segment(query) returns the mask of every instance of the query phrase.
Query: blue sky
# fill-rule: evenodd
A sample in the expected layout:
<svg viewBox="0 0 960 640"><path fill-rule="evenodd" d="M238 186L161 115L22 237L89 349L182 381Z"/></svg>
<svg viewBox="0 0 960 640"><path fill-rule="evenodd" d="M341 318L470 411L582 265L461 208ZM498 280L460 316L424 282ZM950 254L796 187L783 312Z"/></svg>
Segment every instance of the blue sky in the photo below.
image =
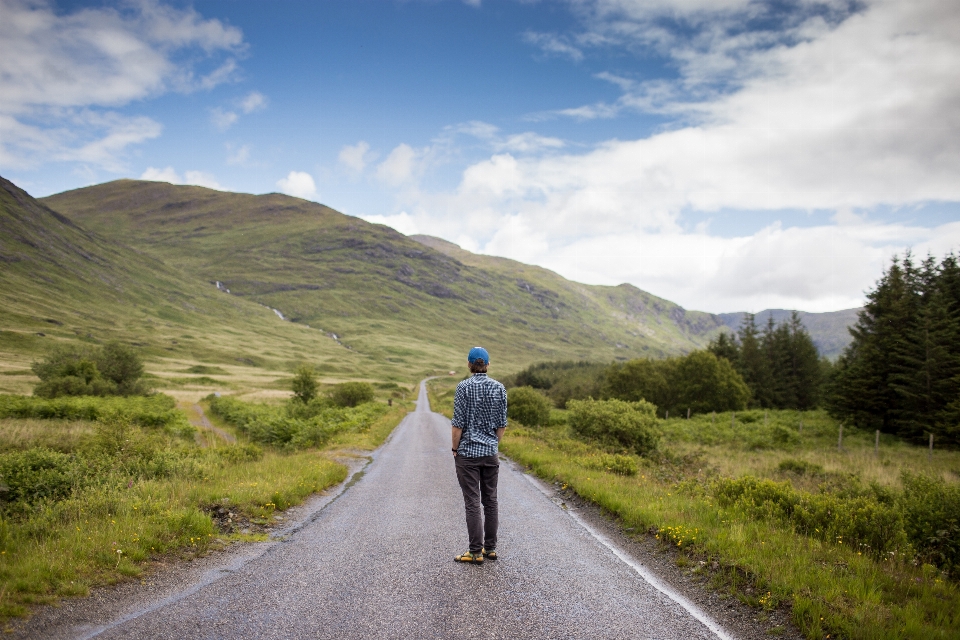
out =
<svg viewBox="0 0 960 640"><path fill-rule="evenodd" d="M781 307L823 311L857 306L892 255L907 248L939 255L960 248L960 90L955 74L960 65L960 6L947 0L845 2L841 1L667 0L270 2L55 2L0 0L0 173L37 196L123 177L161 180L255 193L281 191L411 233L435 234L474 250L543 265L577 281L602 284L629 282L690 308L720 312Z"/></svg>

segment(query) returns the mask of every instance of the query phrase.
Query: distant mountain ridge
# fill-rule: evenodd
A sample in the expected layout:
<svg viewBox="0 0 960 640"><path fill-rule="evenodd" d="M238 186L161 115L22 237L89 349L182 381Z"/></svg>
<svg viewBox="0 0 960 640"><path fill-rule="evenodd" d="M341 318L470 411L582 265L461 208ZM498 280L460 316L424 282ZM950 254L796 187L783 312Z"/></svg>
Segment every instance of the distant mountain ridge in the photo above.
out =
<svg viewBox="0 0 960 640"><path fill-rule="evenodd" d="M860 308L832 312L814 313L799 311L799 316L822 356L835 357L850 343L851 337L847 328L855 324ZM497 268L520 271L524 269L542 269L504 258L475 254L463 249L458 245L440 238L422 234L409 236L413 239L459 260L464 263L489 268ZM765 327L770 317L778 324L791 319L792 310L768 309L755 314L758 327ZM746 312L731 312L733 313L710 314L721 326L736 332L747 314ZM697 321L709 326L709 321L698 315Z"/></svg>

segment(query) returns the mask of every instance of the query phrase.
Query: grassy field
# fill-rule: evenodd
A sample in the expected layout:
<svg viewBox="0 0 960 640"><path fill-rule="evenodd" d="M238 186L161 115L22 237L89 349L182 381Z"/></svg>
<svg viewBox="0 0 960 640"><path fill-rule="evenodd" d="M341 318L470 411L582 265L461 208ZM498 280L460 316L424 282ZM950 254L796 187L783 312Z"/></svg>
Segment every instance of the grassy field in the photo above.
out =
<svg viewBox="0 0 960 640"><path fill-rule="evenodd" d="M139 576L163 558L185 558L238 541L263 539L276 514L347 477L342 457L358 456L379 446L413 405L402 398L409 390L387 382L379 386L376 411L363 410L371 419L343 423L321 446L301 449L252 443L244 433L211 414L209 400L194 399L215 425L238 439L231 444L209 432L200 439L172 397L158 396L148 399L67 398L47 401L26 397L0 396L0 619L29 614L30 605L55 602L59 597L87 595L92 587ZM237 378L233 391L245 397L262 397L255 378ZM181 390L193 395L210 391L199 385ZM220 371L194 370L201 375Z"/></svg>
<svg viewBox="0 0 960 640"><path fill-rule="evenodd" d="M821 412L757 411L661 421L662 437L659 453L646 459L607 451L572 437L563 411L555 411L550 426L534 430L511 424L501 445L502 451L545 480L556 482L616 516L626 530L651 535L675 550L677 564L701 576L709 587L756 607L760 619L774 607L788 607L795 623L807 638L960 638L960 586L903 536L917 504L910 474L922 473L945 492L921 494L922 510L960 504L960 451L928 450L883 437L876 452L873 433L847 432L838 451L839 424ZM450 415L455 380L444 378L430 382L431 407ZM788 513L781 507L791 499L793 509Z"/></svg>

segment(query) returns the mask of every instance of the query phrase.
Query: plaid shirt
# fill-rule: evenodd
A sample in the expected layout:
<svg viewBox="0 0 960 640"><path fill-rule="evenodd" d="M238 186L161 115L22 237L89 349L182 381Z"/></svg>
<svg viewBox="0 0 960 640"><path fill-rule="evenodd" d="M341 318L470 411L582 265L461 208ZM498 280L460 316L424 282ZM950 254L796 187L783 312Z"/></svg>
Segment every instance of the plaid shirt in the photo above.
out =
<svg viewBox="0 0 960 640"><path fill-rule="evenodd" d="M496 455L498 451L498 442L495 431L507 425L507 395L504 385L482 373L478 373L459 383L455 393L452 426L463 429L458 449L458 455L470 458Z"/></svg>

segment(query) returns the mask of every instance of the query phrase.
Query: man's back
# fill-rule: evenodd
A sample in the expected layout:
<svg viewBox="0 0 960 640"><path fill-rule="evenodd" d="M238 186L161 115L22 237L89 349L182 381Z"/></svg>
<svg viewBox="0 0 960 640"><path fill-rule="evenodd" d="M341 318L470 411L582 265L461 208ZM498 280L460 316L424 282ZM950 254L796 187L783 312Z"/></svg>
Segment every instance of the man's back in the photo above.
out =
<svg viewBox="0 0 960 640"><path fill-rule="evenodd" d="M507 395L504 386L484 373L477 373L458 384L454 400L454 413L452 425L463 430L458 450L458 454L468 457L479 457L497 454L498 446L497 430L505 426L507 422Z"/></svg>

